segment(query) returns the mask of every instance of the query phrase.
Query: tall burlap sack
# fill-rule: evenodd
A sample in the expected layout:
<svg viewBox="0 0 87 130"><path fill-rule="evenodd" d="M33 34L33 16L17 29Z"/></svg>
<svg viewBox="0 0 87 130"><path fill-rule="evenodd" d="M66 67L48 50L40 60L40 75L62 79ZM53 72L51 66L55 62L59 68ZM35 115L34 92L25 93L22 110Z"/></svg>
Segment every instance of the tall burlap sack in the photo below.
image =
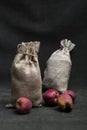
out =
<svg viewBox="0 0 87 130"><path fill-rule="evenodd" d="M40 42L34 41L36 42L24 42L26 43L22 42L21 44L18 44L18 50L17 50L18 52L14 59L11 70L12 83L11 94L11 101L12 105L15 105L16 100L20 97L26 97L30 99L31 99L33 106L39 106L41 104L42 98L42 83L40 69L38 61L38 54L37 54L39 50Z"/></svg>
<svg viewBox="0 0 87 130"><path fill-rule="evenodd" d="M61 41L60 44L61 44L60 49L56 50L50 57L47 62L47 64L44 74L43 83L44 87L49 88L55 88L61 92L62 92L66 91L68 87L68 83L70 75L71 65L72 65L70 57L70 51L75 47L75 43L74 45L70 40L65 39Z"/></svg>

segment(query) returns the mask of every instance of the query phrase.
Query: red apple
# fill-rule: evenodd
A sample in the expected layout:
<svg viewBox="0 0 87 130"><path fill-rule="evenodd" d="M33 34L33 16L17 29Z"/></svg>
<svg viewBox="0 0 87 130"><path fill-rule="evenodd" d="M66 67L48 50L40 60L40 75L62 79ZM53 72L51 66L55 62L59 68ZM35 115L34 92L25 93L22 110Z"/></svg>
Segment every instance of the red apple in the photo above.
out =
<svg viewBox="0 0 87 130"><path fill-rule="evenodd" d="M30 112L31 108L32 108L32 104L31 100L25 97L21 97L17 99L16 104L16 108L18 112L24 114Z"/></svg>
<svg viewBox="0 0 87 130"><path fill-rule="evenodd" d="M73 101L70 95L69 95L65 93L61 94L58 98L58 103L60 110L67 111L67 110L71 110L73 105Z"/></svg>
<svg viewBox="0 0 87 130"><path fill-rule="evenodd" d="M67 90L65 93L71 96L73 100L73 103L75 101L76 97L76 93L72 90Z"/></svg>
<svg viewBox="0 0 87 130"><path fill-rule="evenodd" d="M57 105L57 100L59 95L60 95L58 91L59 90L53 89L48 89L43 95L43 97L44 101L47 106L52 106Z"/></svg>

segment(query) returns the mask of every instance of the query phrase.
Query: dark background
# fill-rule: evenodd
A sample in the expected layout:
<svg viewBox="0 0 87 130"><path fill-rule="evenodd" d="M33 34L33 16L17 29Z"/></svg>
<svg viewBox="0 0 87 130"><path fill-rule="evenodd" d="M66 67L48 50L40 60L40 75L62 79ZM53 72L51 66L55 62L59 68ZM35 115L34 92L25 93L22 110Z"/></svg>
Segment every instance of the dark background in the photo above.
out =
<svg viewBox="0 0 87 130"><path fill-rule="evenodd" d="M55 130L59 129L64 130L83 130L87 129L87 72L87 34L87 0L6 0L1 0L0 3L0 130L6 130L4 129L15 130L23 130L29 130L40 129L44 130L46 129ZM77 98L73 108L72 112L69 113L59 112L57 108L53 107L49 108L44 106L41 108L33 108L30 114L24 115L17 115L14 109L6 109L4 106L8 101L10 99L11 81L10 71L12 62L16 53L17 47L16 49L18 43L29 41L40 41L41 43L39 55L39 61L41 70L42 78L43 78L44 69L45 69L46 62L49 57L55 50L59 48L60 40L65 39L65 38L69 39L76 44L75 48L71 53L71 57L73 65L69 82L69 88L75 91L77 95Z"/></svg>

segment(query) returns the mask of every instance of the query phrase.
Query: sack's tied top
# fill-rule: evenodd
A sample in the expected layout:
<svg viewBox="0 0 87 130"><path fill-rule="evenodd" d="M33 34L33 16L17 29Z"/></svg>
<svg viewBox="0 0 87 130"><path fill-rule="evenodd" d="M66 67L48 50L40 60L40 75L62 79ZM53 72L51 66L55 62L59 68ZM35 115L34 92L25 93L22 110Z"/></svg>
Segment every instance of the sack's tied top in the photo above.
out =
<svg viewBox="0 0 87 130"><path fill-rule="evenodd" d="M37 56L37 54L39 50L40 42L36 41L32 42L33 41L29 42L24 42L26 43L22 42L21 44L18 44L17 48L19 49L17 50L18 52L19 53L27 55L36 56ZM32 44L33 43L35 44Z"/></svg>

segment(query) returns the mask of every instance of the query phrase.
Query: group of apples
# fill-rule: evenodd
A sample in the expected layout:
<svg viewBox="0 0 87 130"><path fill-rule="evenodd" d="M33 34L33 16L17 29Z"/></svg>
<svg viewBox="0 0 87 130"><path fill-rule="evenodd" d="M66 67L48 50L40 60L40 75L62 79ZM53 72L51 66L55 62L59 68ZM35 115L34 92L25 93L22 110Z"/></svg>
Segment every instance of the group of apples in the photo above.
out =
<svg viewBox="0 0 87 130"><path fill-rule="evenodd" d="M75 101L76 97L76 93L72 90L68 90L62 93L61 94L58 90L54 89L49 89L43 93L43 100L46 106L58 106L61 111L68 111L72 110L73 106L73 104ZM17 112L22 113L20 114L24 114L29 113L32 107L32 102L29 98L23 97L19 97L21 98L18 98L16 102L16 106Z"/></svg>
<svg viewBox="0 0 87 130"><path fill-rule="evenodd" d="M76 93L72 90L68 90L62 93L61 94L58 90L54 89L48 89L43 95L43 97L45 105L50 106L57 106L58 104L59 109L62 111L71 111L73 107L73 103L75 102L76 97Z"/></svg>

